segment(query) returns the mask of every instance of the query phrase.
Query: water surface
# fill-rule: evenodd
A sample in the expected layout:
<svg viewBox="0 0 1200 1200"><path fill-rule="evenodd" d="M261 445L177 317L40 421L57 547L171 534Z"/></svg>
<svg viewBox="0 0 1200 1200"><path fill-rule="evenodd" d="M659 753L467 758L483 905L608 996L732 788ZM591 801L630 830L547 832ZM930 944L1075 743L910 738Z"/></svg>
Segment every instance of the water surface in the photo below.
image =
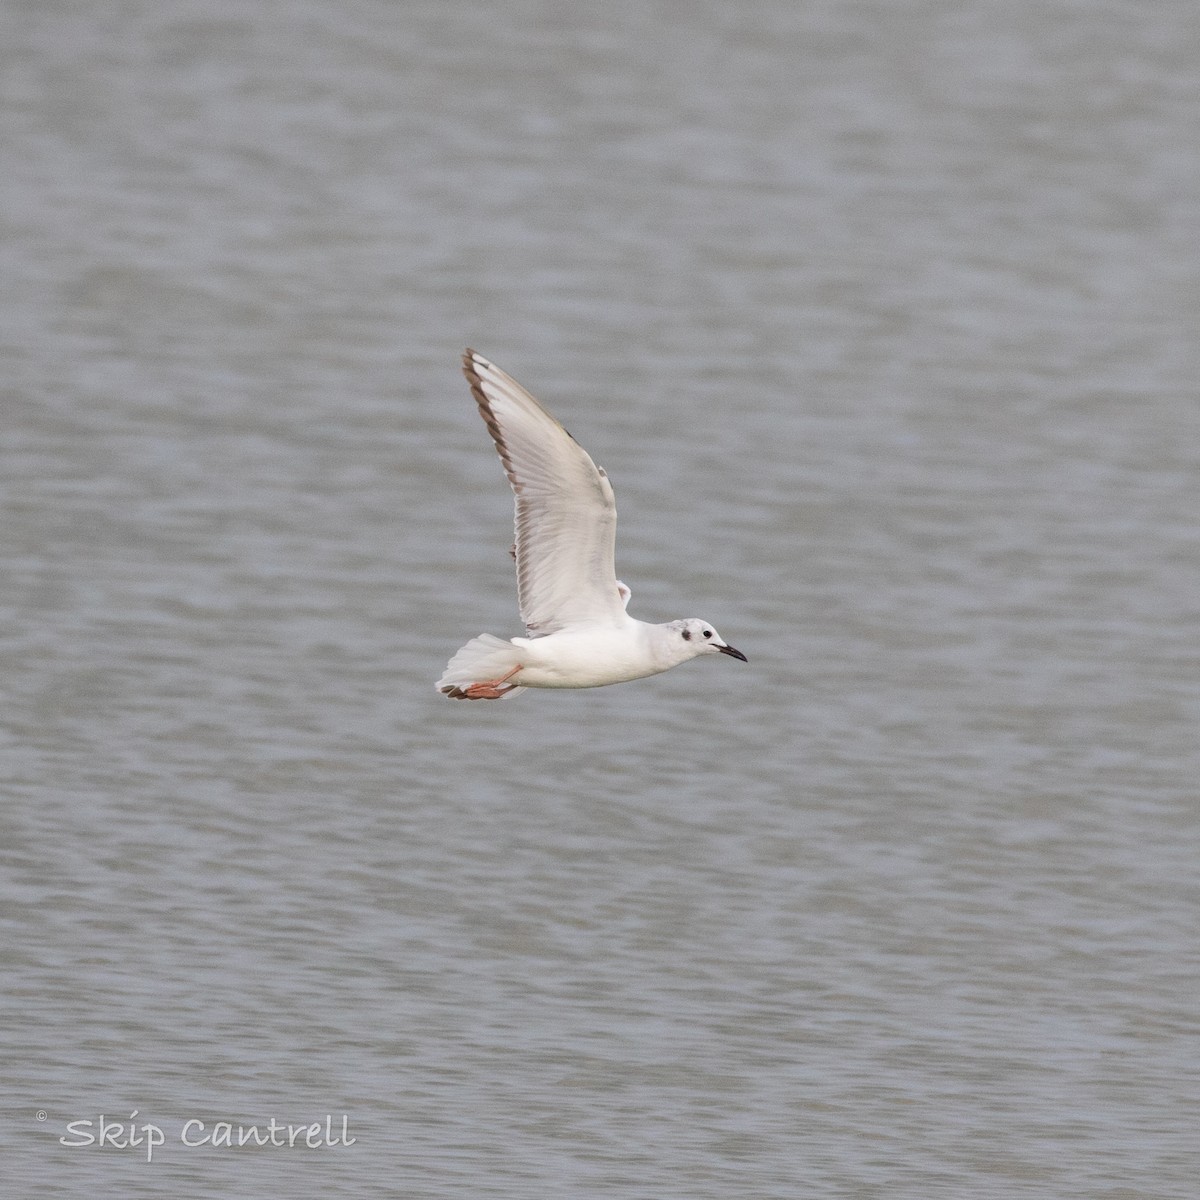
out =
<svg viewBox="0 0 1200 1200"><path fill-rule="evenodd" d="M109 6L29 0L0 16L2 187L2 682L5 1170L17 1190L41 1194L587 1197L1191 1197L1197 1176L1197 798L1200 679L1198 158L1200 22L1189 3L610 5L163 2ZM508 492L456 365L470 343L532 387L613 476L621 511L619 570L643 619L705 616L751 661L704 661L635 685L486 705L448 704L431 686L456 646L480 631L517 634ZM322 1122L346 1116L353 1146L185 1146L183 1126ZM60 1145L72 1121L130 1120L164 1131L159 1149Z"/></svg>

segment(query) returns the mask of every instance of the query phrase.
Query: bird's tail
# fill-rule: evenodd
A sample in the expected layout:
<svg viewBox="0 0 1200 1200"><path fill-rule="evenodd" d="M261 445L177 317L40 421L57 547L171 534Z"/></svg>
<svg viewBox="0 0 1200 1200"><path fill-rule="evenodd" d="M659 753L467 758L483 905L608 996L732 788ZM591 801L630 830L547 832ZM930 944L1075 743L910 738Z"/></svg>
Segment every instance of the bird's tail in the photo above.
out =
<svg viewBox="0 0 1200 1200"><path fill-rule="evenodd" d="M497 699L517 694L526 689L506 681L507 677L521 666L518 648L510 642L488 634L482 634L462 646L451 659L436 686L439 691L453 699Z"/></svg>

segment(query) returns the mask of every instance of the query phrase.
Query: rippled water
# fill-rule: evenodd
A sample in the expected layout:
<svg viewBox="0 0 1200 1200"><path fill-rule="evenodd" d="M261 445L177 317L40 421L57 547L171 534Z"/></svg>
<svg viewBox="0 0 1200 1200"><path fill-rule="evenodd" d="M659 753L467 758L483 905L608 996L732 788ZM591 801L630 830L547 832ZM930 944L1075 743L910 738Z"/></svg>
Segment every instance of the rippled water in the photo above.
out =
<svg viewBox="0 0 1200 1200"><path fill-rule="evenodd" d="M444 3L13 0L0 15L2 482L0 621L5 1172L21 1194L753 1197L1192 1197L1199 1172L1198 885L1200 204L1200 17L1189 2L612 4ZM432 690L446 658L470 635L519 632L509 557L511 500L456 364L470 343L528 383L612 474L622 512L618 566L643 619L704 615L747 654L615 688L458 706ZM219 1126L324 1125L353 1143L224 1148ZM163 1144L89 1146L103 1115Z"/></svg>

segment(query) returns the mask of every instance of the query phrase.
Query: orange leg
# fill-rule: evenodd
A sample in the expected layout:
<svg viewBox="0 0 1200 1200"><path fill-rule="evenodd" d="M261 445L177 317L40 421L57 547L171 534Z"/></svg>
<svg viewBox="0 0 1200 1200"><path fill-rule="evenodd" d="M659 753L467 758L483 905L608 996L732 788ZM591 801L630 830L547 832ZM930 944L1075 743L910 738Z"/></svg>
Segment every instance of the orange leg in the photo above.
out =
<svg viewBox="0 0 1200 1200"><path fill-rule="evenodd" d="M499 699L518 685L512 684L505 686L510 679L522 669L522 664L518 664L504 676L498 679L474 683L462 690L462 698L471 699Z"/></svg>

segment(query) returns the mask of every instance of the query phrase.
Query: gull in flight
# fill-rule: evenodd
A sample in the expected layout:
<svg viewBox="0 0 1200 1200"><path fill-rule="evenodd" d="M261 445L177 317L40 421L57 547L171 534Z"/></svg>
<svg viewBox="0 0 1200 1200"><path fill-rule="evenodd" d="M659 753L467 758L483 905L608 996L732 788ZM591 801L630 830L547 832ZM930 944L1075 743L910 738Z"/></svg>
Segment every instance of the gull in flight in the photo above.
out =
<svg viewBox="0 0 1200 1200"><path fill-rule="evenodd" d="M559 423L515 379L469 348L463 356L463 369L515 495L515 557L520 612L528 634L507 641L486 633L471 640L452 657L436 687L453 699L492 700L514 695L527 688L590 688L658 674L697 656L720 653L746 662L745 655L722 640L710 623L696 617L650 625L626 614L631 590L616 578L614 563L616 512L614 494L606 474Z"/></svg>

